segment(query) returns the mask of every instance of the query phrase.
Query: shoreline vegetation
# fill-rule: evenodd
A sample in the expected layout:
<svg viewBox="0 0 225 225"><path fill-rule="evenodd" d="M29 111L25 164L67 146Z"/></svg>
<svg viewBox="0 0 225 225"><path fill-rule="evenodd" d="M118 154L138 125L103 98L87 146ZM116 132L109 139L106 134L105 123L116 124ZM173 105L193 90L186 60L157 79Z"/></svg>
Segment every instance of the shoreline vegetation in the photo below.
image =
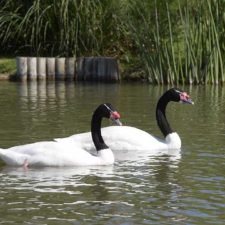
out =
<svg viewBox="0 0 225 225"><path fill-rule="evenodd" d="M110 0L63 1L51 0L21 0L17 1L11 0L1 0L0 5L0 26L1 30L0 37L0 74L10 74L15 73L16 64L15 60L16 56L60 56L65 57L72 56L76 57L89 56L106 56L115 57L119 60L121 80L131 80L144 81L155 84L223 84L225 80L225 5L224 0L201 0L197 1L191 0L155 0L151 1L147 0ZM0 79L5 76L0 75Z"/></svg>
<svg viewBox="0 0 225 225"><path fill-rule="evenodd" d="M0 57L0 80L9 80L15 75L16 71L16 60L15 58L7 57Z"/></svg>

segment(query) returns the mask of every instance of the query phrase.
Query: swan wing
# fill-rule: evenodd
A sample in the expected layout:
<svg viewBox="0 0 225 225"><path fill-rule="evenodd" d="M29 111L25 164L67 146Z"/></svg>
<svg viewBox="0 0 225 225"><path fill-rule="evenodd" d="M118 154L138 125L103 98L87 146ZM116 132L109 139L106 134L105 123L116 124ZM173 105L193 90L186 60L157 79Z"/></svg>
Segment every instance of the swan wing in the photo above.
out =
<svg viewBox="0 0 225 225"><path fill-rule="evenodd" d="M101 132L106 144L114 151L123 150L129 151L130 150L141 150L154 151L160 149L166 149L167 147L164 141L161 140L157 138L144 131L137 128L126 126L109 126L111 127L106 127L101 129ZM74 142L74 144L77 144L82 148L88 151L93 151L94 149L94 145L92 141L91 135L91 131L86 133L76 134L69 137L54 139L58 142L62 142L62 143L67 141L70 140Z"/></svg>
<svg viewBox="0 0 225 225"><path fill-rule="evenodd" d="M95 156L86 151L79 146L74 143L74 141L68 140L62 142L56 142L52 141L46 142L38 142L30 144L23 145L17 146L7 149L0 149L0 156L3 161L8 165L13 166L23 166L25 161L32 166L77 166L98 165L113 164L109 159L105 160L105 154L104 157L100 155ZM109 150L109 156L111 150Z"/></svg>

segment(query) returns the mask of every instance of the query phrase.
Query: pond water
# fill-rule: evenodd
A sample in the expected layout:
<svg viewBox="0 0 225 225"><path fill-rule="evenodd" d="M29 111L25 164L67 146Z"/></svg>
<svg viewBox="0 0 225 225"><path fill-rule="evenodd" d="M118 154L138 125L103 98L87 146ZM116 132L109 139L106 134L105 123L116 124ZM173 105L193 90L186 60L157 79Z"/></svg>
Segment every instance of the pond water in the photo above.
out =
<svg viewBox="0 0 225 225"><path fill-rule="evenodd" d="M138 153L137 157L130 155L117 156L116 164L112 166L91 167L53 168L31 168L27 169L8 167L0 161L0 224L136 224L225 224L225 100L225 88L218 86L183 86L179 88L189 92L196 105L184 105L172 103L168 106L167 116L172 128L178 132L182 140L182 150L174 155L151 155ZM155 109L158 98L170 86L153 86L145 84L92 84L56 83L20 83L0 82L0 148L7 148L12 146L60 137L64 137L90 130L90 123L92 112L99 103L110 102L117 108L121 115L123 124L138 127L157 136L162 137L155 120ZM105 121L104 126L110 125L109 121Z"/></svg>

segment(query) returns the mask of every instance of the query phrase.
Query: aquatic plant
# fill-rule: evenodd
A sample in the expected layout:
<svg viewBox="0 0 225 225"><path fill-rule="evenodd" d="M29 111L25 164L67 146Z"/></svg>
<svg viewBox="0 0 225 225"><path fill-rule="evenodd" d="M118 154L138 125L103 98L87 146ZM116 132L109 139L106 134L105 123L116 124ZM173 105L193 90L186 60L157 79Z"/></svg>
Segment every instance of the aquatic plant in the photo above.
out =
<svg viewBox="0 0 225 225"><path fill-rule="evenodd" d="M75 55L84 55L88 54L92 55L99 54L103 54L107 51L115 54L115 44L122 32L118 32L118 28L113 25L118 23L118 16L113 12L117 12L121 4L115 1L89 0L70 0L59 1L55 0L48 0L44 1L38 0L33 0L29 1L23 0L18 1L10 0L2 0L0 4L0 28L2 32L0 33L1 47L7 50L13 49L20 53L28 53L34 55Z"/></svg>
<svg viewBox="0 0 225 225"><path fill-rule="evenodd" d="M98 55L115 56L119 58L122 63L133 67L133 71L140 74L151 83L162 84L171 84L186 83L190 84L209 83L219 84L225 82L224 67L225 47L224 43L225 29L225 2L221 0L202 0L198 1L176 0L157 0L152 1L124 0L120 1L114 0L65 0L61 1L53 0L1 0L0 5L0 43L1 51L22 54L49 56L76 56Z"/></svg>
<svg viewBox="0 0 225 225"><path fill-rule="evenodd" d="M159 6L156 0L154 1L154 18L149 15L153 7L153 5L145 4L137 4L134 0L130 10L141 20L136 19L130 20L129 27L132 31L132 35L141 56L140 62L145 70L149 82L161 84L168 83L172 84L183 83L194 84L205 83L213 83L217 84L225 81L224 70L224 46L223 42L224 34L224 17L222 9L224 9L225 5L222 1L207 0L197 2L194 6L190 3L178 0L176 10L172 9L173 5L169 5L167 1L161 2Z"/></svg>

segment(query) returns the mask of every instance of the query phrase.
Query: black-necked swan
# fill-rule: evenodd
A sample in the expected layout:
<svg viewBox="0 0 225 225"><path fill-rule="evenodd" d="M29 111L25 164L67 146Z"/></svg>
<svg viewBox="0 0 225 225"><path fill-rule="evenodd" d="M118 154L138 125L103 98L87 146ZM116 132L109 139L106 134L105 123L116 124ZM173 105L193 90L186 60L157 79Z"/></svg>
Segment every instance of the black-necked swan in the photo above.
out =
<svg viewBox="0 0 225 225"><path fill-rule="evenodd" d="M69 140L66 142L59 142L53 141L39 142L17 146L6 149L0 149L0 157L7 165L14 166L25 166L23 167L32 166L78 166L101 165L109 165L114 163L114 156L111 150L105 143L102 137L101 132L101 124L102 118L109 118L119 125L121 125L119 120L120 116L118 112L114 110L111 104L107 103L105 104L101 104L94 112L91 123L91 128L92 140L97 151L97 155L93 155L83 149L79 144L75 144Z"/></svg>
<svg viewBox="0 0 225 225"><path fill-rule="evenodd" d="M187 93L177 88L171 88L162 95L159 100L157 104L156 111L156 117L157 123L165 139L159 139L144 131L134 127L124 126L116 127L118 126L112 126L101 129L103 138L114 152L118 150L146 150L150 152L154 152L159 150L180 149L181 147L181 142L180 138L178 134L172 130L166 117L166 107L170 101L185 103L190 104L194 104ZM85 149L89 151L93 150L94 147L91 141L91 136L89 131L88 133L76 134L66 138L54 139L59 142L66 142L69 140L73 141L74 143L78 143Z"/></svg>

